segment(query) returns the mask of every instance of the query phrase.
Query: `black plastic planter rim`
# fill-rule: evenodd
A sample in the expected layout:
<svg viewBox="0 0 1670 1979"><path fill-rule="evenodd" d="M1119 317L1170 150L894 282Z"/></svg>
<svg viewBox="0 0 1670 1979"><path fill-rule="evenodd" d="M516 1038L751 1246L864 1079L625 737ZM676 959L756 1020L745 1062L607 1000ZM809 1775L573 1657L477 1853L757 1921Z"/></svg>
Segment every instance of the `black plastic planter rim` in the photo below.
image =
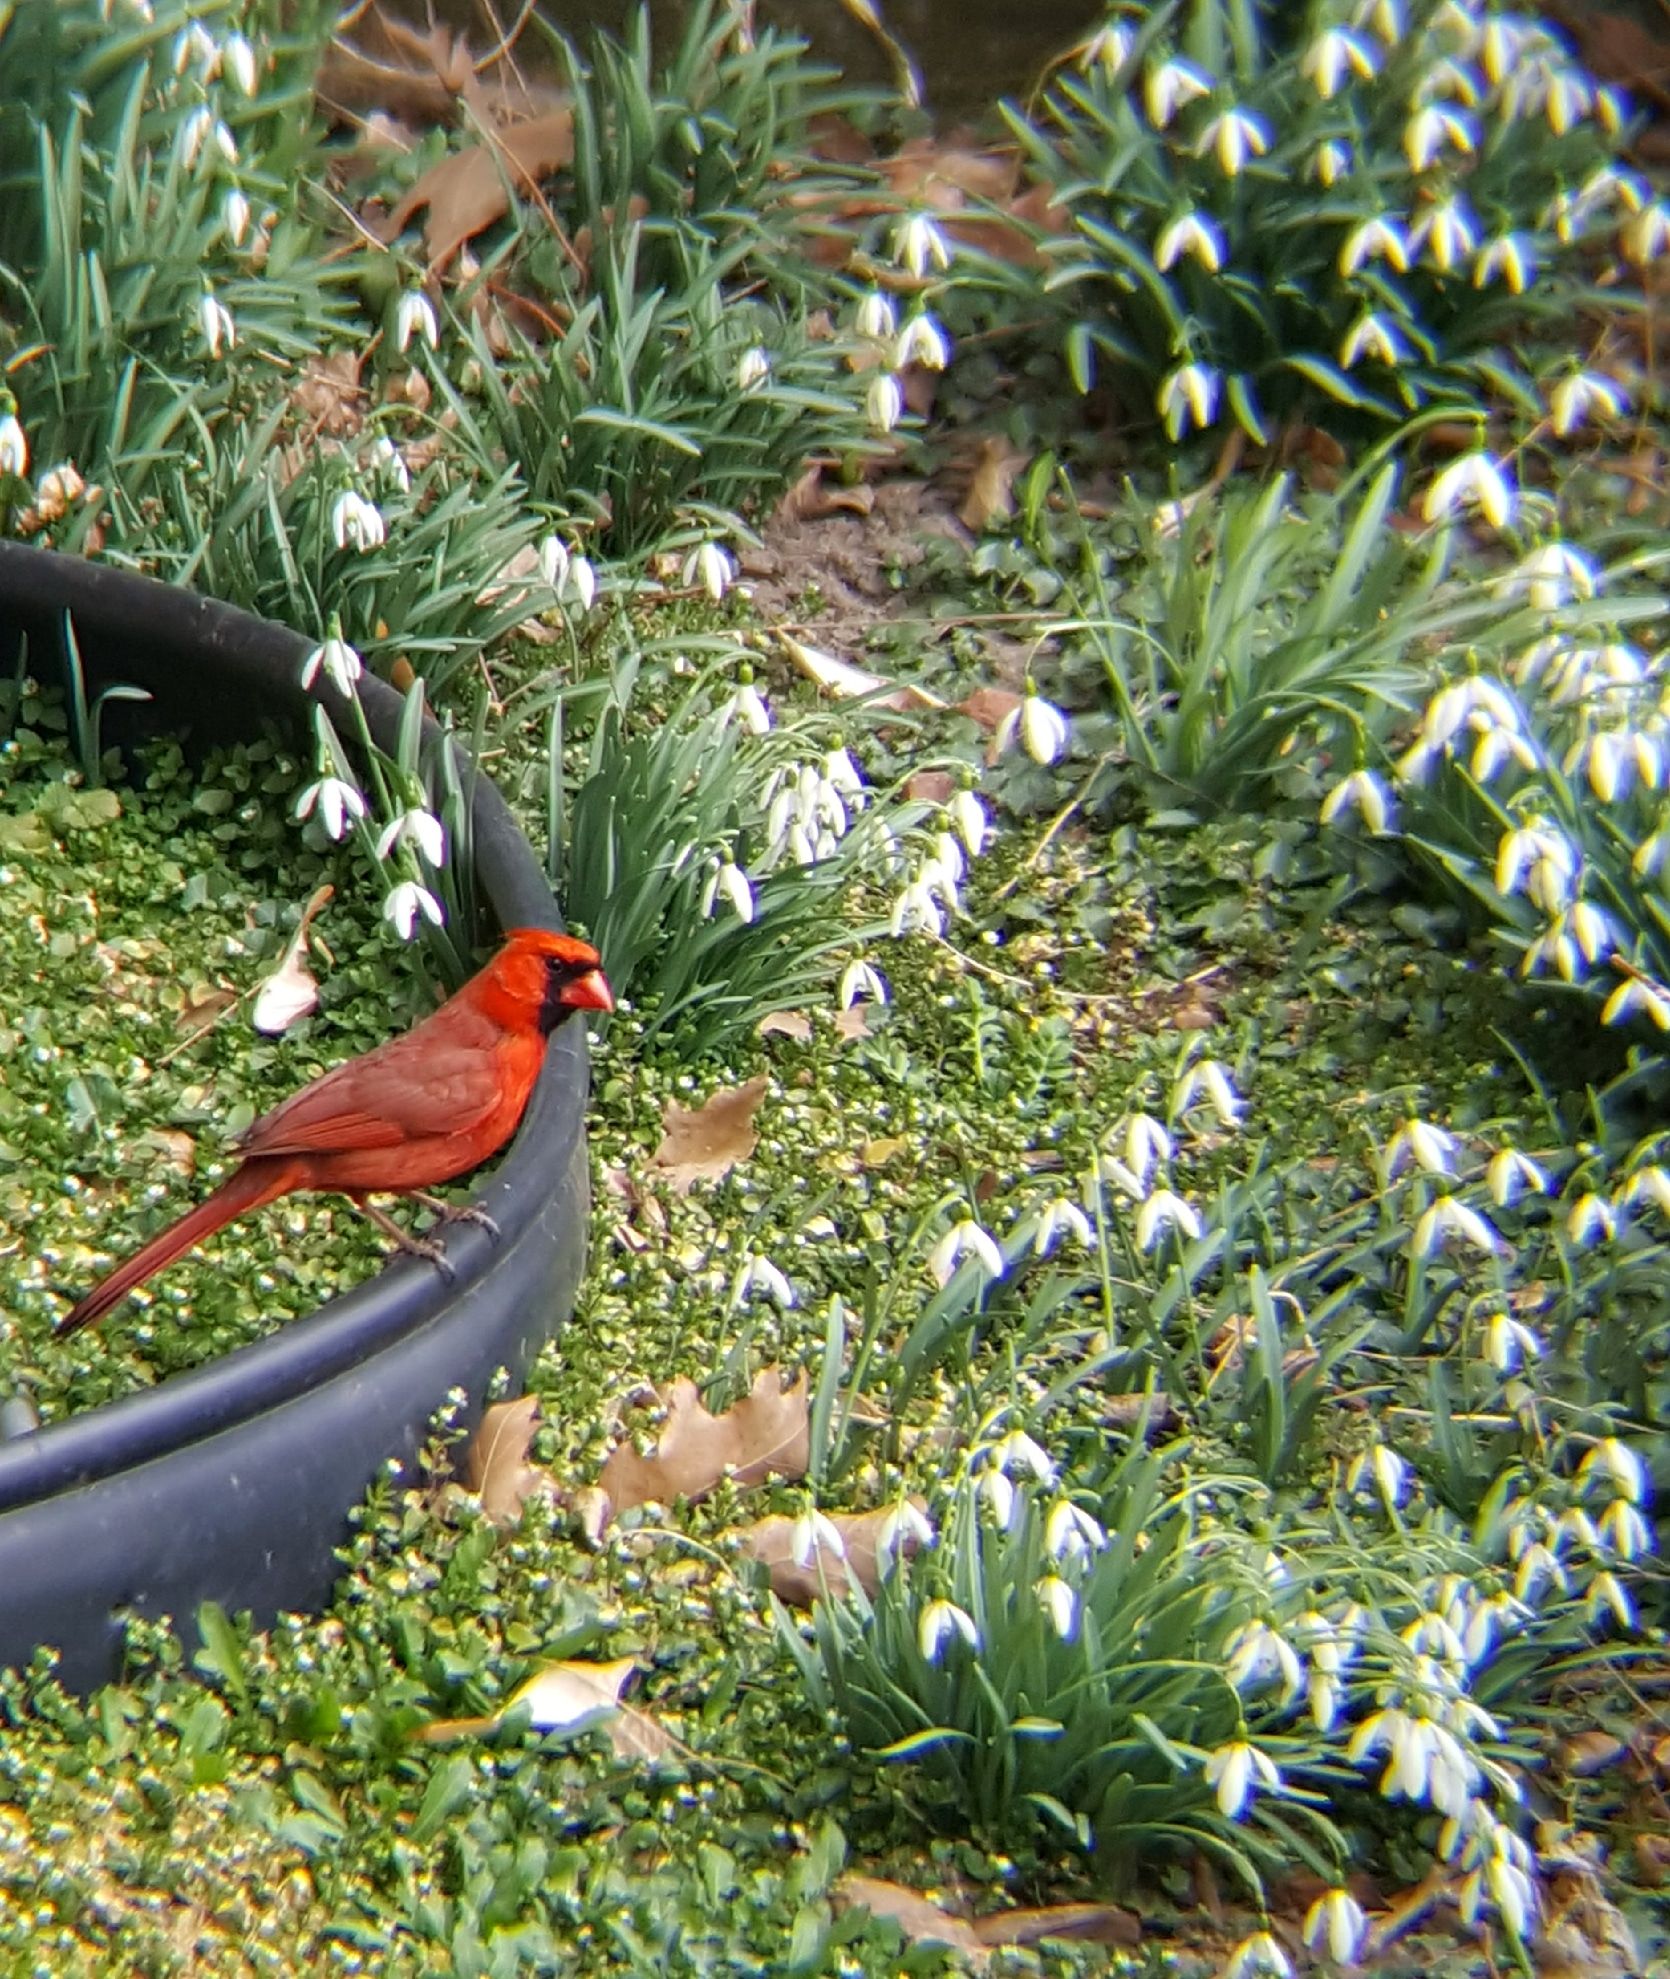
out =
<svg viewBox="0 0 1670 1979"><path fill-rule="evenodd" d="M188 1620L204 1600L260 1616L317 1605L330 1591L351 1508L389 1462L410 1463L444 1399L461 1394L466 1421L500 1367L517 1377L571 1306L581 1272L588 1203L583 1130L588 1065L581 1025L559 1028L519 1136L475 1196L500 1232L455 1225L446 1238L452 1279L409 1257L259 1341L159 1387L0 1445L0 1665L25 1663L40 1642L57 1646L63 1680L83 1689L117 1674L126 1612ZM305 746L308 703L321 693L334 716L332 691L299 685L310 641L290 630L124 570L0 542L0 669L9 670L22 632L32 652L55 650L68 611L91 693L120 680L151 691L162 729L200 728L252 740L273 719ZM501 926L561 926L546 876L496 790L477 778L472 813L476 886ZM367 676L361 697L377 742L392 749L403 700L388 686Z"/></svg>

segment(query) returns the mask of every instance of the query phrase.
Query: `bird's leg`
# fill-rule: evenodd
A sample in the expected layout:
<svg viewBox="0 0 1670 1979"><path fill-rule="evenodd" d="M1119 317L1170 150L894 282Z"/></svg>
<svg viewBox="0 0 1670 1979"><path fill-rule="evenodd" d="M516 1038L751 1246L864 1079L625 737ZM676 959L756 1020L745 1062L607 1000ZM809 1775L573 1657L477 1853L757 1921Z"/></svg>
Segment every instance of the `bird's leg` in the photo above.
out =
<svg viewBox="0 0 1670 1979"><path fill-rule="evenodd" d="M450 1281L455 1274L445 1255L444 1245L435 1240L416 1236L402 1228L392 1217L369 1201L364 1194L346 1192L354 1206L401 1250L429 1261Z"/></svg>
<svg viewBox="0 0 1670 1979"><path fill-rule="evenodd" d="M496 1221L487 1211L472 1203L457 1204L426 1191L413 1189L403 1193L433 1212L441 1223L465 1221L478 1225L496 1240L502 1234Z"/></svg>

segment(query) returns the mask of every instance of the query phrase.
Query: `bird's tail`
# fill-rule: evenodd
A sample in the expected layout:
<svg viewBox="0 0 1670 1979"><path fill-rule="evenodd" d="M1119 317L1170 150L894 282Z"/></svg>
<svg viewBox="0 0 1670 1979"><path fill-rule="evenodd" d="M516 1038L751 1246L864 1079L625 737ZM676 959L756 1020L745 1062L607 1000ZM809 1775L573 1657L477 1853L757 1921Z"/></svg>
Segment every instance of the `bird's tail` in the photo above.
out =
<svg viewBox="0 0 1670 1979"><path fill-rule="evenodd" d="M199 1205L144 1245L83 1298L57 1325L56 1333L61 1339L98 1320L135 1288L225 1225L301 1185L303 1178L301 1167L295 1161L269 1158L248 1160Z"/></svg>

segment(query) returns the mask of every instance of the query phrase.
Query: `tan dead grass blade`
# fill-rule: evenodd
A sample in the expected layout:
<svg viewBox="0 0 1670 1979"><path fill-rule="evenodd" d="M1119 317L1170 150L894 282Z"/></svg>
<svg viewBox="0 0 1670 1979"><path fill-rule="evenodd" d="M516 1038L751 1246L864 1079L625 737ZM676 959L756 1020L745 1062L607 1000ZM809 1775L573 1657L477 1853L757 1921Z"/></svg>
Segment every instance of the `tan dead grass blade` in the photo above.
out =
<svg viewBox="0 0 1670 1979"><path fill-rule="evenodd" d="M638 1505L700 1499L727 1478L746 1488L774 1475L792 1479L804 1476L809 1459L808 1386L804 1373L784 1389L779 1368L762 1369L749 1395L718 1417L704 1407L694 1383L681 1376L666 1391L667 1414L652 1455L641 1455L628 1441L618 1445L606 1461L598 1482L615 1515Z"/></svg>
<svg viewBox="0 0 1670 1979"><path fill-rule="evenodd" d="M494 132L489 140L450 155L424 173L389 213L381 231L382 239L394 241L420 209L427 208L424 229L430 267L438 272L448 266L466 243L507 214L513 195L533 192L542 180L573 161L573 124L571 111L560 110Z"/></svg>
<svg viewBox="0 0 1670 1979"><path fill-rule="evenodd" d="M779 631L779 639L796 667L823 690L839 699L872 697L878 706L895 709L944 709L945 703L927 691L913 685L895 687L885 679L836 656Z"/></svg>
<svg viewBox="0 0 1670 1979"><path fill-rule="evenodd" d="M465 1474L467 1489L479 1496L484 1516L496 1526L515 1526L529 1497L554 1489L550 1475L526 1460L541 1416L538 1397L530 1394L489 1406L467 1451Z"/></svg>
<svg viewBox="0 0 1670 1979"><path fill-rule="evenodd" d="M682 1196L699 1180L717 1181L753 1152L758 1137L752 1121L769 1082L763 1074L741 1086L714 1093L702 1107L690 1110L670 1101L663 1112L663 1139L651 1158L651 1167L661 1173Z"/></svg>

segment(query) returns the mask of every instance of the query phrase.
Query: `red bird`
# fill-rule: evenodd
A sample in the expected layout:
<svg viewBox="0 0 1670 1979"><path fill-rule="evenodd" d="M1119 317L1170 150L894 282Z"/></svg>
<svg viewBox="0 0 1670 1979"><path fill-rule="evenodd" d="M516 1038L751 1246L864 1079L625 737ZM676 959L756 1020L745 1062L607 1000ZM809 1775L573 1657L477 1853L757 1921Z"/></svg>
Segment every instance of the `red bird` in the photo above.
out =
<svg viewBox="0 0 1670 1979"><path fill-rule="evenodd" d="M96 1321L138 1285L236 1218L297 1190L344 1193L405 1248L439 1259L439 1247L411 1237L364 1199L370 1193L417 1195L477 1167L506 1144L518 1125L542 1065L548 1036L572 1010L613 1010L613 997L595 949L580 940L535 929L517 929L494 959L442 1006L412 1030L334 1068L255 1122L234 1144L242 1159L234 1173L202 1203L141 1248L81 1300L57 1326L61 1337Z"/></svg>

